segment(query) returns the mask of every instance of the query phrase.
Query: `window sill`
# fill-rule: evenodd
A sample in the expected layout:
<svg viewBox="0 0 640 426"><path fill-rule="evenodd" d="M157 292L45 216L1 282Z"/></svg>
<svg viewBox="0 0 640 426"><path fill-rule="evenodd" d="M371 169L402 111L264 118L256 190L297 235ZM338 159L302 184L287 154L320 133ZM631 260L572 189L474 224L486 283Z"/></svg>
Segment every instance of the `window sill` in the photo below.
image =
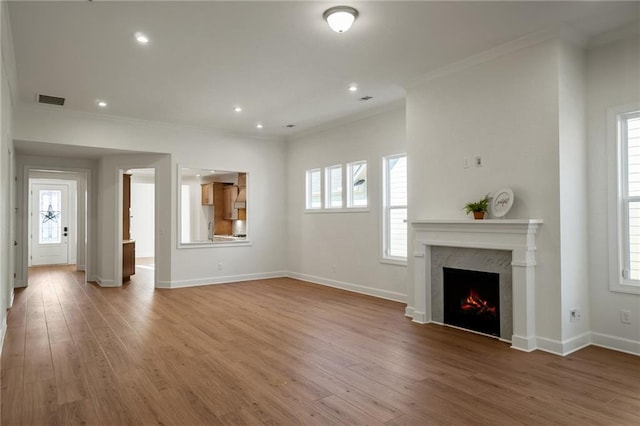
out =
<svg viewBox="0 0 640 426"><path fill-rule="evenodd" d="M386 258L380 258L380 263L393 265L398 266L402 266L406 267L407 265L407 260L394 259Z"/></svg>
<svg viewBox="0 0 640 426"><path fill-rule="evenodd" d="M325 208L321 209L305 209L304 212L305 214L309 213L312 214L335 213L367 213L371 212L369 208Z"/></svg>
<svg viewBox="0 0 640 426"><path fill-rule="evenodd" d="M617 283L612 283L609 287L610 291L619 293L634 294L640 295L640 285L635 284Z"/></svg>

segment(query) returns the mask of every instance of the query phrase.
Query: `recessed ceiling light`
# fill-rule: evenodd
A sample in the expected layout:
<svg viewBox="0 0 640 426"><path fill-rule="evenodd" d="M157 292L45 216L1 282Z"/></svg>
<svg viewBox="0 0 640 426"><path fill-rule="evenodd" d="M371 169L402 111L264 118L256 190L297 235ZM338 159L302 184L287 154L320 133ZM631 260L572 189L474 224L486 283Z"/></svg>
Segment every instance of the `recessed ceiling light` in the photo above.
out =
<svg viewBox="0 0 640 426"><path fill-rule="evenodd" d="M258 123L257 125L256 123L256 128L258 129L262 129L263 127L264 126L260 123Z"/></svg>
<svg viewBox="0 0 640 426"><path fill-rule="evenodd" d="M351 92L355 92L359 89L358 88L356 84L352 84L350 85L348 90Z"/></svg>
<svg viewBox="0 0 640 426"><path fill-rule="evenodd" d="M196 174L197 178L198 177L202 176L200 174Z"/></svg>
<svg viewBox="0 0 640 426"><path fill-rule="evenodd" d="M233 109L233 110L238 113L243 111L242 107L238 106L235 106Z"/></svg>
<svg viewBox="0 0 640 426"><path fill-rule="evenodd" d="M362 101L367 101L373 99L373 98L374 97L366 95L368 96L364 96L360 98L358 98Z"/></svg>
<svg viewBox="0 0 640 426"><path fill-rule="evenodd" d="M144 45L149 43L150 40L148 36L145 34L141 32L136 32L134 35L135 38L137 42Z"/></svg>
<svg viewBox="0 0 640 426"><path fill-rule="evenodd" d="M295 126L295 124L288 124L284 126L287 128L294 128Z"/></svg>
<svg viewBox="0 0 640 426"><path fill-rule="evenodd" d="M96 100L96 103L99 107L104 108L105 108L109 105L108 104L107 102L102 100L98 100L97 102Z"/></svg>

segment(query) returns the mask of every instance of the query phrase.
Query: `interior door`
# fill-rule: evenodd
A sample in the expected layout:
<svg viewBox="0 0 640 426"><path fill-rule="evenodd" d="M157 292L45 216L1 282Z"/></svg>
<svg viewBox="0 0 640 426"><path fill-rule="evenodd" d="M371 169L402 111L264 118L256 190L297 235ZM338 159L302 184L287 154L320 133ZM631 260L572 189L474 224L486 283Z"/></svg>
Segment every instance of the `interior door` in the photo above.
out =
<svg viewBox="0 0 640 426"><path fill-rule="evenodd" d="M31 265L68 264L69 252L68 242L69 228L69 186L65 184L32 184L31 217L32 221L31 234Z"/></svg>

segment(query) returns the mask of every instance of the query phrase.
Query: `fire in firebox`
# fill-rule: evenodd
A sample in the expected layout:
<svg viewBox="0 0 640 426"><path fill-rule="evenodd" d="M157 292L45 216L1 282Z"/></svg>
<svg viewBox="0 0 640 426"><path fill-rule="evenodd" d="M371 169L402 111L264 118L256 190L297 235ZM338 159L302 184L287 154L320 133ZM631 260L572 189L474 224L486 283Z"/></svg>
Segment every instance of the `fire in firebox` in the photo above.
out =
<svg viewBox="0 0 640 426"><path fill-rule="evenodd" d="M478 293L475 289L471 288L469 292L468 296L463 299L460 304L460 309L465 313L475 315L488 316L495 317L497 312L496 307L492 305L487 301L482 299Z"/></svg>

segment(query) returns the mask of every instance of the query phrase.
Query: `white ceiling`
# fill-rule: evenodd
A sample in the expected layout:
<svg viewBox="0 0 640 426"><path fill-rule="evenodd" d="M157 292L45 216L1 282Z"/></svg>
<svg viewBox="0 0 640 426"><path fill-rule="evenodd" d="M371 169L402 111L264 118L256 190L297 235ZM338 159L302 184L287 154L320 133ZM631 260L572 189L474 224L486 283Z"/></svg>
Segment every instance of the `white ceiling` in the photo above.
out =
<svg viewBox="0 0 640 426"><path fill-rule="evenodd" d="M97 1L11 2L9 8L17 66L21 102L34 105L37 92L68 98L62 108L269 135L288 135L403 99L407 83L435 70L527 34L565 23L588 38L639 19L639 2L454 2L386 1L368 2L267 2L125 2ZM323 10L342 3L356 7L361 14L350 31L343 34L333 33L322 19ZM137 30L149 34L151 43L140 47L132 36ZM110 102L104 111L95 105L98 98ZM354 94L346 90L353 81L361 88ZM231 108L240 104L245 110L238 115ZM357 99L367 94L374 98L366 103ZM255 128L256 122L265 123L262 131ZM283 127L289 123L297 125L293 130Z"/></svg>

